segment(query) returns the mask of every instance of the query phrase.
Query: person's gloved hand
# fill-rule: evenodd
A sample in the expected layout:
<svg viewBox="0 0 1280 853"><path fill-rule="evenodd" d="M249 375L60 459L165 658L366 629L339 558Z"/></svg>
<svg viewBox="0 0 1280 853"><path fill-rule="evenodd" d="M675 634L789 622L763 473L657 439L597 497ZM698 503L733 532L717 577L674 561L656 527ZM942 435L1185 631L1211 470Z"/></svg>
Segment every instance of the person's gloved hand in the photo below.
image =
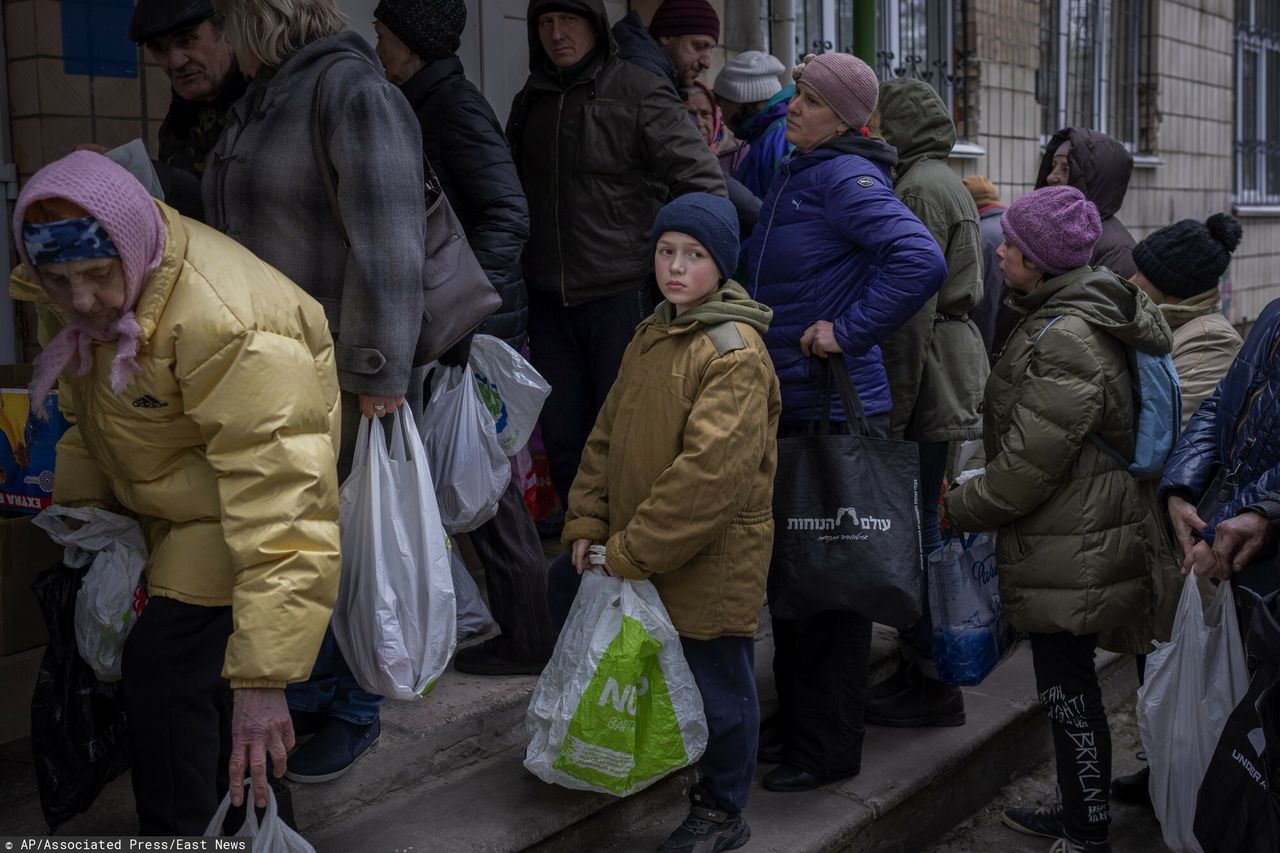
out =
<svg viewBox="0 0 1280 853"><path fill-rule="evenodd" d="M468 363L474 332L466 336L439 357L438 362L441 366L452 367L462 367Z"/></svg>

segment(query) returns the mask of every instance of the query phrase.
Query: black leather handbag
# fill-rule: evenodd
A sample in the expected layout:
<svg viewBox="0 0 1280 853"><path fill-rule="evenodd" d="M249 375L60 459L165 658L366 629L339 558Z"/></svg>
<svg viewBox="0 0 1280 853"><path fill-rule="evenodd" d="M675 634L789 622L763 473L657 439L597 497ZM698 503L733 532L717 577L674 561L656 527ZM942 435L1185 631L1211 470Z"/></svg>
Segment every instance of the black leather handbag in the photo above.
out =
<svg viewBox="0 0 1280 853"><path fill-rule="evenodd" d="M421 274L424 301L422 323L413 361L415 366L432 362L478 328L501 304L501 297L488 279L466 238L462 225L444 193L440 180L424 154L425 236L425 256ZM312 140L330 210L342 233L345 246L350 247L349 235L339 207L333 167L320 129L320 103L324 78L333 65L345 60L359 61L359 56L337 56L323 68L316 82L311 113Z"/></svg>

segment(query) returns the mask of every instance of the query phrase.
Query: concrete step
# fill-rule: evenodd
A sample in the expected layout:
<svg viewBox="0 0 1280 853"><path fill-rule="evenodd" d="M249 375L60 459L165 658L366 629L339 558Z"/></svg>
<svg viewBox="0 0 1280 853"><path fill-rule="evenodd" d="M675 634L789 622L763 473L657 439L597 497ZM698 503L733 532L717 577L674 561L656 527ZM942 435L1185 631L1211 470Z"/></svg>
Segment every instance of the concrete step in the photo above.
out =
<svg viewBox="0 0 1280 853"><path fill-rule="evenodd" d="M1016 651L981 687L965 691L969 723L958 728L903 730L869 727L862 773L851 781L801 795L780 795L757 788L747 814L754 831L750 850L796 853L843 850L906 853L919 850L988 800L1013 776L1045 760L1049 754L1048 726L1035 699L1029 649ZM625 800L573 791L540 782L522 769L523 748L518 746L470 768L399 791L379 803L317 828L308 836L319 851L483 851L487 853L652 850L683 817L695 772L688 768ZM1135 685L1130 659L1105 654L1098 659L1108 704L1131 702Z"/></svg>

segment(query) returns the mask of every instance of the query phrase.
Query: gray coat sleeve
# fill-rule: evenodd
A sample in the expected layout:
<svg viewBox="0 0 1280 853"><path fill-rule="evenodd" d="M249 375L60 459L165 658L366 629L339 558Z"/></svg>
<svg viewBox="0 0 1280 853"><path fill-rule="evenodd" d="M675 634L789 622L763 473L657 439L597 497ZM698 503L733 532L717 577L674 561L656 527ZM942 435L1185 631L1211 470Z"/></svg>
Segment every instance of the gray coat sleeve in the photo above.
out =
<svg viewBox="0 0 1280 853"><path fill-rule="evenodd" d="M391 85L363 74L340 77L342 85L326 86L336 97L325 105L329 119L321 124L329 131L328 150L336 174L339 205L350 241L342 290L340 327L337 331L336 356L340 386L347 392L375 396L397 396L405 394L423 316L421 273L424 256L424 203L421 132L416 116L400 92Z"/></svg>

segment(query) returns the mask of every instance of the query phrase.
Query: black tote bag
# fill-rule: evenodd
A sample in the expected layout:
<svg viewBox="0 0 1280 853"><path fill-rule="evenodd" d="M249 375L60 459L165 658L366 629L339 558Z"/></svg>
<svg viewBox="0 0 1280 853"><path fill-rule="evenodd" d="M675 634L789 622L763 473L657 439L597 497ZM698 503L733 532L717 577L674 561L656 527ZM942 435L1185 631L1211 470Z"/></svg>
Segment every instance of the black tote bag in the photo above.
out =
<svg viewBox="0 0 1280 853"><path fill-rule="evenodd" d="M850 381L843 355L831 354L820 387L824 404L821 422L805 436L778 438L778 468L774 491L775 538L767 591L771 615L786 619L802 618L826 610L851 611L879 623L906 628L921 618L922 563L919 506L919 455L917 443L871 437L862 404ZM849 419L850 434L831 434L830 407L833 375Z"/></svg>

